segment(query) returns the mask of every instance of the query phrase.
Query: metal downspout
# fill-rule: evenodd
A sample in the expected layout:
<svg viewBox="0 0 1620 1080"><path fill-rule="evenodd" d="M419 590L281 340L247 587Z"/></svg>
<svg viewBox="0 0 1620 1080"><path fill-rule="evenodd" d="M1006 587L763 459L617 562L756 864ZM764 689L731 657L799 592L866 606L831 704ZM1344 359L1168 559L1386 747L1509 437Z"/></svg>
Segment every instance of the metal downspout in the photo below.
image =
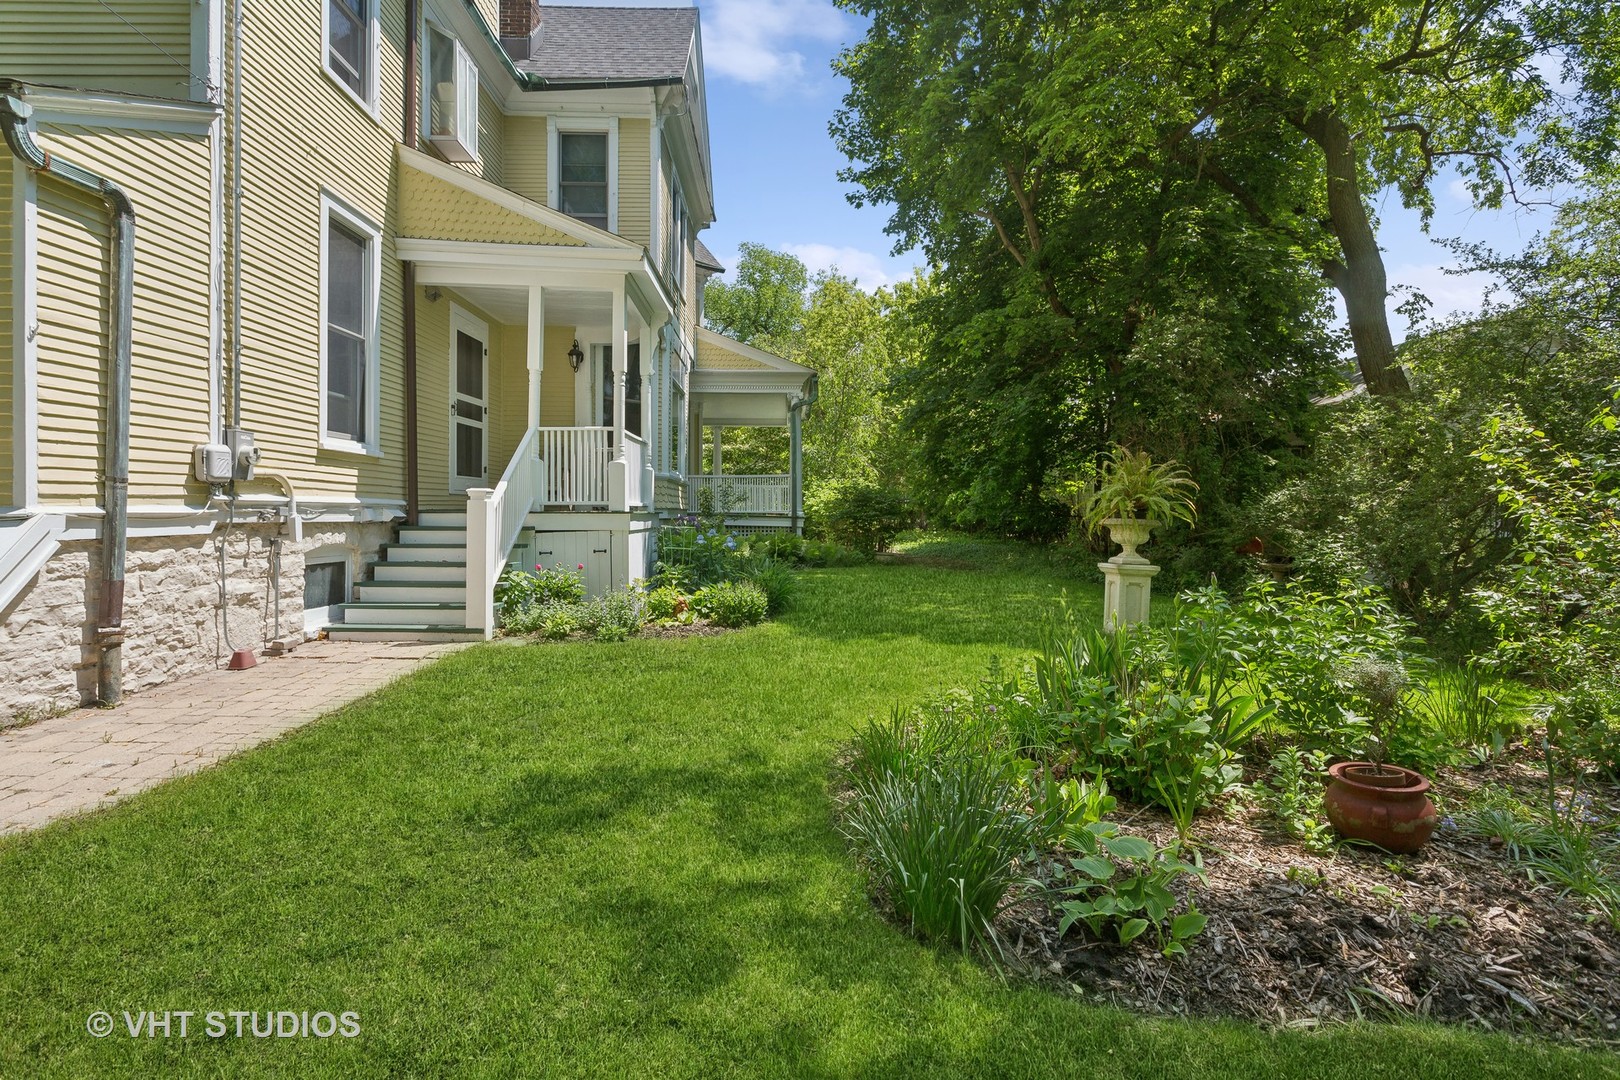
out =
<svg viewBox="0 0 1620 1080"><path fill-rule="evenodd" d="M51 154L34 142L26 124L33 108L21 96L21 88L13 83L0 85L0 121L8 147L33 171L54 177L102 200L112 215L111 258L113 277L108 299L110 328L103 508L100 604L94 641L98 651L98 699L105 705L117 704L122 698L121 647L125 636L122 624L128 523L129 435L131 400L132 297L136 210L125 193L115 182Z"/></svg>
<svg viewBox="0 0 1620 1080"><path fill-rule="evenodd" d="M418 368L416 332L416 287L414 263L407 261L403 263L403 304L406 479L406 524L416 525L419 519ZM408 0L405 63L405 121L404 142L407 147L417 150L420 140L419 97L419 0Z"/></svg>

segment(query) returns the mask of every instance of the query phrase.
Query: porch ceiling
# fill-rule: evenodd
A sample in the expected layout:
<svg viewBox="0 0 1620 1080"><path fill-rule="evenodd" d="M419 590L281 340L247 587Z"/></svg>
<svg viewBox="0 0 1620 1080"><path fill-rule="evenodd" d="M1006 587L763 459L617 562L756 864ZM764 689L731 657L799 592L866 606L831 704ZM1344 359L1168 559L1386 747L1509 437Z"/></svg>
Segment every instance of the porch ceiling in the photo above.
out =
<svg viewBox="0 0 1620 1080"><path fill-rule="evenodd" d="M612 322L612 294L605 291L573 290L546 288L543 297L545 322L554 326L606 326ZM528 288L507 288L492 286L465 285L456 287L456 292L504 324L525 325L528 319ZM632 305L629 324L633 329L641 324Z"/></svg>

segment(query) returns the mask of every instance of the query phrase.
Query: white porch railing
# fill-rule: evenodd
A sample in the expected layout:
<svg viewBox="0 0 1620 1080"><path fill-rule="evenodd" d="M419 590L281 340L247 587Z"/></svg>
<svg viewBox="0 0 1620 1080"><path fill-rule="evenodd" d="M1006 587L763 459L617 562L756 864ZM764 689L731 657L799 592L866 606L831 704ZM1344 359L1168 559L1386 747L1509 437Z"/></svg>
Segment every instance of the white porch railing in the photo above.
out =
<svg viewBox="0 0 1620 1080"><path fill-rule="evenodd" d="M700 493L705 490L712 490L714 511L737 515L761 514L786 515L792 513L790 475L695 475L690 477L693 507L702 506L707 500L700 501Z"/></svg>
<svg viewBox="0 0 1620 1080"><path fill-rule="evenodd" d="M651 489L645 489L645 464L648 460L649 452L647 443L640 437L627 432L625 441L627 473L626 478L626 498L628 508L637 508L646 506L651 495Z"/></svg>
<svg viewBox="0 0 1620 1080"><path fill-rule="evenodd" d="M468 490L466 573L466 626L482 631L487 639L494 634L493 591L497 577L540 494L542 479L542 462L538 455L539 430L531 429L515 452L500 480L493 489L477 488Z"/></svg>
<svg viewBox="0 0 1620 1080"><path fill-rule="evenodd" d="M541 440L539 453L543 463L543 488L539 503L546 505L607 507L609 500L607 463L612 458L609 445L612 429L607 427L543 427L538 429Z"/></svg>

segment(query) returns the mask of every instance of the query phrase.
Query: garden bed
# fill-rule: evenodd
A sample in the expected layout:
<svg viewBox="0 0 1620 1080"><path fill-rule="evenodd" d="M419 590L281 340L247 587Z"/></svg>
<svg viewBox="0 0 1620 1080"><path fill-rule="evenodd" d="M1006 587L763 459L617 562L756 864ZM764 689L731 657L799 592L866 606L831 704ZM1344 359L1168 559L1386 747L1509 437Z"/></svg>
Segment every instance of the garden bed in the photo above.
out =
<svg viewBox="0 0 1620 1080"><path fill-rule="evenodd" d="M1191 886L1192 899L1209 920L1203 934L1187 942L1187 957L1166 959L1145 939L1126 947L1096 939L1081 923L1060 937L1058 914L1044 902L1026 897L1003 914L997 925L1014 968L1067 992L1170 1015L1230 1016L1296 1029L1345 1020L1417 1017L1555 1037L1581 1044L1620 1046L1620 937L1579 899L1535 886L1498 846L1444 828L1417 856L1393 857L1379 850L1343 845L1330 854L1316 854L1273 831L1259 809L1237 803L1200 817L1193 834L1201 848L1208 882ZM1164 845L1175 838L1170 820L1154 810L1112 815L1129 831ZM1516 787L1528 800L1545 791L1544 780L1521 768L1488 770L1490 782ZM1459 798L1479 785L1481 773L1444 770L1436 787L1441 795ZM1620 790L1595 792L1597 805L1620 805Z"/></svg>

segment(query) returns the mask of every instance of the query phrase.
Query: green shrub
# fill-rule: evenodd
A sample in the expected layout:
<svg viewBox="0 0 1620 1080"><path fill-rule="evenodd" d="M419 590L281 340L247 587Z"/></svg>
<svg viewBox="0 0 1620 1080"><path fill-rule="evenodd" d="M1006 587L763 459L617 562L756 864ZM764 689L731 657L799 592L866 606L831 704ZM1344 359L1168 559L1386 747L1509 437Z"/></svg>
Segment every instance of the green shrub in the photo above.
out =
<svg viewBox="0 0 1620 1080"><path fill-rule="evenodd" d="M847 481L821 487L807 505L807 510L824 534L839 543L866 553L884 550L895 537L915 524L915 513L906 497L893 487L870 483Z"/></svg>
<svg viewBox="0 0 1620 1080"><path fill-rule="evenodd" d="M576 603L584 597L585 591L582 566L571 569L559 564L549 569L538 563L533 572L518 570L506 570L497 581L494 591L498 626L518 632L532 632L541 617L537 610L548 605Z"/></svg>
<svg viewBox="0 0 1620 1080"><path fill-rule="evenodd" d="M647 595L645 602L648 621L663 623L689 623L693 614L691 598L679 588L672 585L667 585L652 589Z"/></svg>
<svg viewBox="0 0 1620 1080"><path fill-rule="evenodd" d="M739 562L743 557L737 536L715 526L666 526L660 529L658 541L659 573L655 576L658 584L676 584L684 588L694 588L734 578L737 574Z"/></svg>
<svg viewBox="0 0 1620 1080"><path fill-rule="evenodd" d="M752 556L761 556L790 563L802 562L807 541L791 533L771 533L753 536L747 543L748 554Z"/></svg>
<svg viewBox="0 0 1620 1080"><path fill-rule="evenodd" d="M1023 809L1023 791L998 760L970 757L910 773L889 773L877 776L859 788L842 827L877 889L916 936L966 948L997 943L993 923L1013 888L1025 880L1016 862L1043 839L1043 822Z"/></svg>
<svg viewBox="0 0 1620 1080"><path fill-rule="evenodd" d="M1075 832L1074 838L1081 857L1070 861L1066 869L1059 864L1055 892L1061 917L1058 933L1065 933L1077 922L1084 922L1099 938L1109 929L1122 946L1130 943L1150 929L1154 930L1161 953L1167 956L1186 954L1185 942L1203 932L1208 920L1190 901L1183 913L1175 914L1180 902L1171 888L1183 877L1205 880L1204 872L1197 866L1182 860L1175 844L1161 849L1144 838L1121 834L1113 824L1099 821Z"/></svg>
<svg viewBox="0 0 1620 1080"><path fill-rule="evenodd" d="M539 609L539 620L533 628L549 639L565 639L579 629L579 620L576 612L577 604L551 604Z"/></svg>
<svg viewBox="0 0 1620 1080"><path fill-rule="evenodd" d="M767 617L770 603L765 593L754 583L726 581L707 586L696 593L693 599L694 606L699 613L722 627L737 628L759 623Z"/></svg>
<svg viewBox="0 0 1620 1080"><path fill-rule="evenodd" d="M640 631L646 620L645 610L641 596L634 589L614 592L585 601L575 609L579 627L599 640L621 640Z"/></svg>

